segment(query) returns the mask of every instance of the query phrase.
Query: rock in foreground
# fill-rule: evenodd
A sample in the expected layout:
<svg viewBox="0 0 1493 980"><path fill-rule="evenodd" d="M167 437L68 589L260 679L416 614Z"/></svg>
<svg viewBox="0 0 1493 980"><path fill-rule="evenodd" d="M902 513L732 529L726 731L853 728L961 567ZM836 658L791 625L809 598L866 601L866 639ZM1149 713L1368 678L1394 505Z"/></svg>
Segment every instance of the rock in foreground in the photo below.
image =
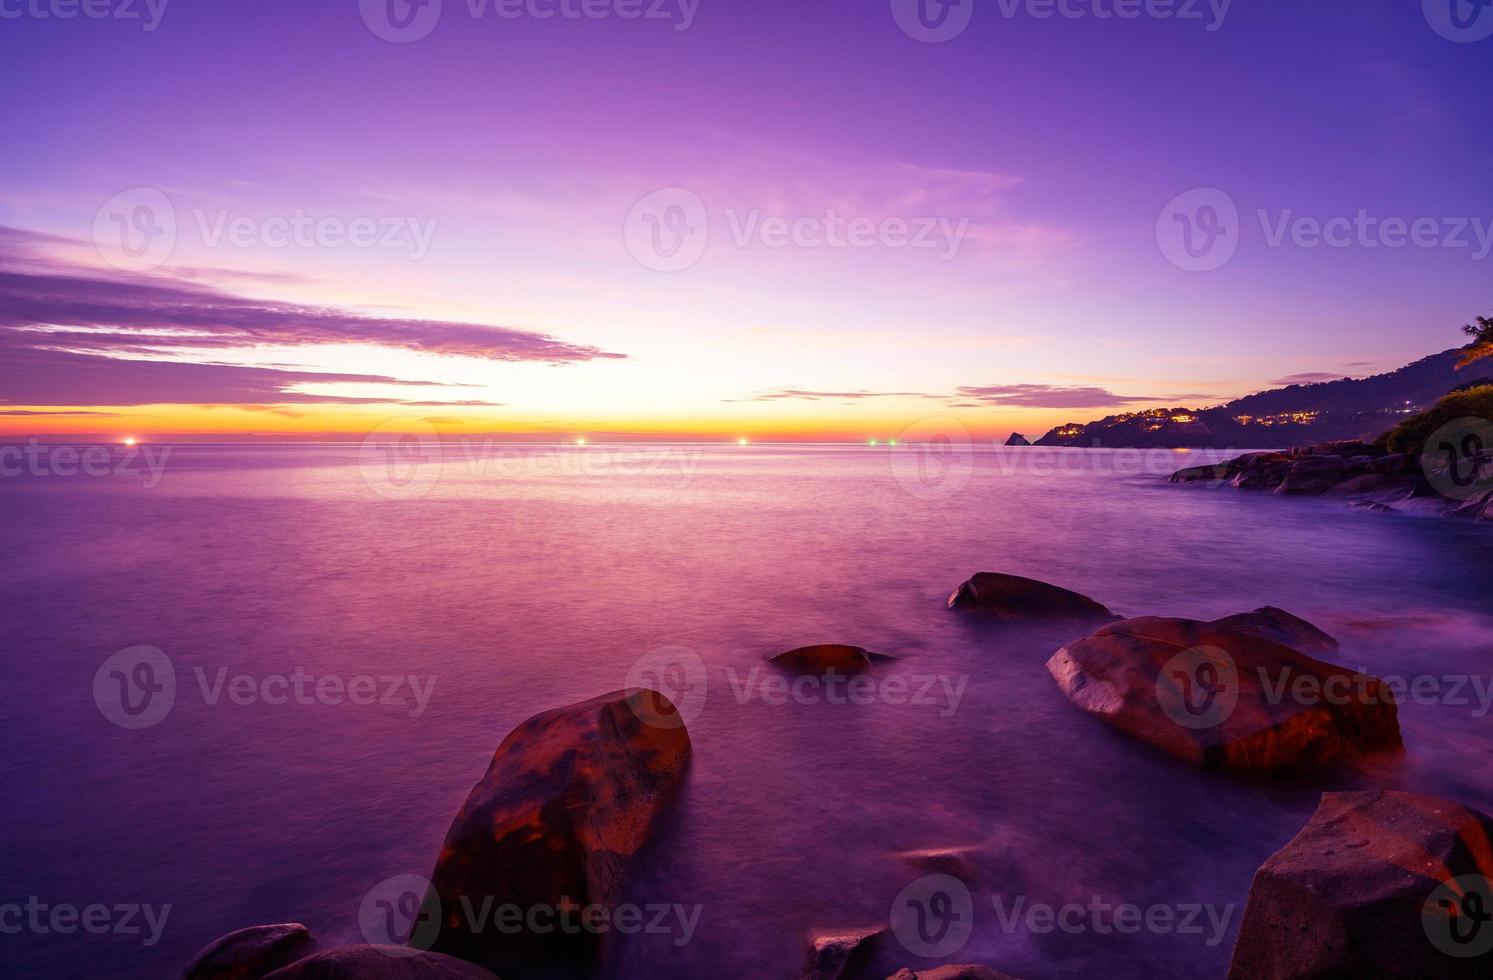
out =
<svg viewBox="0 0 1493 980"><path fill-rule="evenodd" d="M307 927L298 922L248 927L229 933L204 948L182 974L182 980L256 980L268 973L291 962L310 948L312 937Z"/></svg>
<svg viewBox="0 0 1493 980"><path fill-rule="evenodd" d="M691 752L690 740L671 703L658 692L633 688L536 715L515 729L500 745L484 778L474 787L450 828L431 878L433 899L438 899L441 927L430 948L518 976L533 968L581 970L593 960L601 945L600 935L589 931L536 933L524 927L509 935L491 921L471 921L471 909L491 915L510 905L526 910L617 906L626 865L646 840L684 774ZM671 724L649 722L673 714Z"/></svg>
<svg viewBox="0 0 1493 980"><path fill-rule="evenodd" d="M1230 980L1319 977L1442 978L1446 980L1493 977L1493 894L1488 884L1493 875L1493 818L1444 799L1380 790L1370 792L1326 793L1311 820L1297 836L1261 866L1252 883L1229 974Z"/></svg>
<svg viewBox="0 0 1493 980"><path fill-rule="evenodd" d="M989 966L966 964L964 965L947 965L915 971L909 968L903 968L886 980L1015 980L1008 975Z"/></svg>
<svg viewBox="0 0 1493 980"><path fill-rule="evenodd" d="M494 974L474 964L440 954L425 952L414 953L406 947L366 945L353 945L334 949L299 960L289 966L267 975L264 980L499 980Z"/></svg>
<svg viewBox="0 0 1493 980"><path fill-rule="evenodd" d="M888 932L883 926L816 933L813 937L803 980L840 980L851 977L868 966L877 946Z"/></svg>
<svg viewBox="0 0 1493 980"><path fill-rule="evenodd" d="M1056 652L1046 666L1070 701L1115 727L1189 761L1211 768L1262 771L1318 769L1339 761L1402 746L1395 701L1380 679L1326 663L1260 634L1257 623L1245 629L1229 627L1229 619L1212 622L1148 617L1114 623Z"/></svg>
<svg viewBox="0 0 1493 980"><path fill-rule="evenodd" d="M979 572L961 584L949 598L947 604L950 609L973 610L991 614L1008 621L1067 618L1072 619L1118 619L1111 611L1100 603L1078 593L1034 579L994 572Z"/></svg>

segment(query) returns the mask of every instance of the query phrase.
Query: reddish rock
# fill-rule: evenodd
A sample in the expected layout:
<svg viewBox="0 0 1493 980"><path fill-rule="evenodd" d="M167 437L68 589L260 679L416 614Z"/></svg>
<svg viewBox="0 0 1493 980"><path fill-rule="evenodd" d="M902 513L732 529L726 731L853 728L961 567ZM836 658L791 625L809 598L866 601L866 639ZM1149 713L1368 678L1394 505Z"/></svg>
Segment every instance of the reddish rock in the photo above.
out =
<svg viewBox="0 0 1493 980"><path fill-rule="evenodd" d="M1060 618L1083 619L1114 619L1119 618L1103 605L1078 593L1034 579L994 572L979 572L963 583L949 598L947 604L950 609L973 610L992 614L1004 620L1049 619Z"/></svg>
<svg viewBox="0 0 1493 980"><path fill-rule="evenodd" d="M1402 744L1393 695L1380 680L1318 660L1260 634L1209 622L1147 617L1113 623L1055 653L1046 666L1072 702L1117 728L1187 760L1211 768L1264 771L1316 769L1368 753L1399 748Z"/></svg>
<svg viewBox="0 0 1493 980"><path fill-rule="evenodd" d="M284 968L267 975L263 980L500 980L496 975L472 963L436 953L412 951L404 946L352 945L334 949L299 960Z"/></svg>
<svg viewBox="0 0 1493 980"><path fill-rule="evenodd" d="M980 854L980 848L973 846L958 846L954 847L928 848L897 852L894 856L924 874L945 874L959 879L967 883L974 883L979 876L976 860Z"/></svg>
<svg viewBox="0 0 1493 980"><path fill-rule="evenodd" d="M967 964L965 965L947 965L915 971L909 968L903 968L886 980L1015 980L1007 974L987 966Z"/></svg>
<svg viewBox="0 0 1493 980"><path fill-rule="evenodd" d="M820 932L813 937L803 980L840 980L851 977L869 965L877 947L888 933L884 927L863 928Z"/></svg>
<svg viewBox="0 0 1493 980"><path fill-rule="evenodd" d="M688 735L669 699L654 691L633 688L536 715L516 728L500 745L484 777L471 792L449 830L430 880L442 925L429 948L520 976L531 967L563 965L579 971L594 961L603 941L597 930L504 933L488 918L474 924L467 910L527 909L579 909L595 903L615 909L626 869L682 780L692 750Z"/></svg>
<svg viewBox="0 0 1493 980"><path fill-rule="evenodd" d="M232 932L216 940L201 950L182 974L182 980L255 980L303 955L312 946L312 936L306 926L298 923L283 923L249 927Z"/></svg>
<svg viewBox="0 0 1493 980"><path fill-rule="evenodd" d="M1332 653L1340 647L1336 639L1305 620L1277 607L1265 606L1248 613L1237 614L1213 621L1212 625L1254 635L1309 653Z"/></svg>
<svg viewBox="0 0 1493 980"><path fill-rule="evenodd" d="M1368 792L1326 793L1306 828L1260 867L1253 881L1229 973L1230 980L1360 977L1454 980L1493 977L1493 818L1450 801L1407 793L1377 790Z"/></svg>
<svg viewBox="0 0 1493 980"><path fill-rule="evenodd" d="M845 674L864 670L871 666L874 660L882 658L859 647L839 644L821 644L798 648L773 657L769 662L785 669L805 674L823 673L832 669Z"/></svg>

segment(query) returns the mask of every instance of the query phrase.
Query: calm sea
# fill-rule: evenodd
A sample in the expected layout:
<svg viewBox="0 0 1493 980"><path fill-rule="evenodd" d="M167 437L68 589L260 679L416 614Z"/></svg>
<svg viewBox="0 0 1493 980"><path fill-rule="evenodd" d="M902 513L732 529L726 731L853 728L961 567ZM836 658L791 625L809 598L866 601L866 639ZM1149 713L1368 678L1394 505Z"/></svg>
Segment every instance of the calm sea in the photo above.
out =
<svg viewBox="0 0 1493 980"><path fill-rule="evenodd" d="M1030 978L1223 976L1253 870L1302 826L1322 789L1385 785L1444 795L1493 812L1493 724L1474 693L1493 679L1493 529L1451 521L1364 513L1334 502L1171 486L1160 475L1205 455L991 449L926 457L913 447L506 447L403 447L382 465L356 446L174 447L162 469L70 476L51 470L0 479L4 657L0 897L0 950L6 976L163 978L220 933L253 924L297 919L331 941L360 941L359 906L391 876L428 873L450 821L505 734L535 712L624 687L649 656L702 665L689 728L695 755L682 796L630 878L629 902L673 909L657 929L616 938L614 976L798 978L809 930L885 922L898 893L923 874L896 853L925 847L976 846L982 871L969 899L970 936L940 960L984 963ZM1401 707L1408 754L1376 771L1273 783L1202 773L1110 730L1066 703L1043 666L1072 628L996 628L947 611L946 594L977 569L1027 574L1082 591L1122 613L1214 617L1274 603L1308 618L1343 641L1339 662L1383 675L1464 680L1462 689ZM814 642L848 642L894 656L869 704L770 697L758 665L775 652ZM1101 911L1072 929L1034 930L1018 908L1098 903L1195 912L1197 929L1108 930ZM108 658L141 645L159 650L176 684L137 715L123 714ZM54 911L107 905L88 932ZM926 965L891 941L883 965Z"/></svg>

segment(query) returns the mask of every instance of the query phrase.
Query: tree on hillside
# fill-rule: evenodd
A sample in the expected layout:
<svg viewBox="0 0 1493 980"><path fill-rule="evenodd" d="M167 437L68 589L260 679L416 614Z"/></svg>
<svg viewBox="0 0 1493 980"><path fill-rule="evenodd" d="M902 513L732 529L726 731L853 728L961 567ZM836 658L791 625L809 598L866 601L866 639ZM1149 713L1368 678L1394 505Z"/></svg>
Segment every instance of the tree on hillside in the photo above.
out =
<svg viewBox="0 0 1493 980"><path fill-rule="evenodd" d="M1459 369L1485 357L1493 357L1493 318L1478 316L1476 324L1469 324L1464 327L1464 332L1473 338L1472 345L1466 354L1458 364Z"/></svg>

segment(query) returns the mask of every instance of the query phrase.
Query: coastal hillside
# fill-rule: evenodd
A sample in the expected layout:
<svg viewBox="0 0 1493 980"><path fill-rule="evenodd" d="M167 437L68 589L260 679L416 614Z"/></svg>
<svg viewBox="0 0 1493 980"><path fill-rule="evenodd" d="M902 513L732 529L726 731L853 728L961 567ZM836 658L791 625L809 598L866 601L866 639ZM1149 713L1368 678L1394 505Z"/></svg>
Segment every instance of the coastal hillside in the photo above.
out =
<svg viewBox="0 0 1493 980"><path fill-rule="evenodd" d="M1475 383L1488 383L1493 369L1483 363L1457 369L1468 349L1459 347L1430 356L1392 372L1361 379L1348 379L1267 390L1210 408L1159 408L1113 416L1087 423L1067 423L1051 430L1034 444L1048 446L1269 448L1335 440L1373 438L1409 416L1428 408L1453 389Z"/></svg>

